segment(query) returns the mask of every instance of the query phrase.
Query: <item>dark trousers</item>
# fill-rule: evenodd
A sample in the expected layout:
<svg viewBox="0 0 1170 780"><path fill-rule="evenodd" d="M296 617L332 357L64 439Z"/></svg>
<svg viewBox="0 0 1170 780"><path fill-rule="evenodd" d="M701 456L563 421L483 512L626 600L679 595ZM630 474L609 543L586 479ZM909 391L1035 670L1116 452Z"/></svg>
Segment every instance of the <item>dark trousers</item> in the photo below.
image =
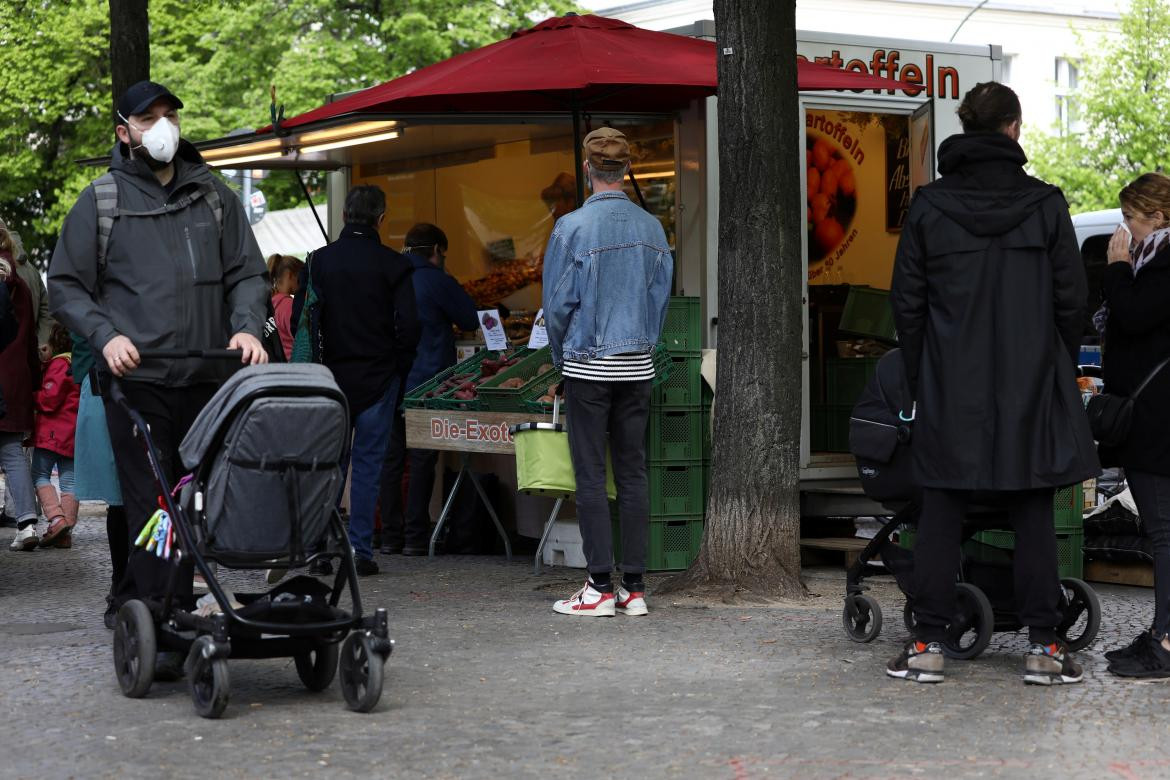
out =
<svg viewBox="0 0 1170 780"><path fill-rule="evenodd" d="M922 497L922 509L914 551L914 610L917 623L916 638L923 642L942 641L956 610L956 583L959 572L962 527L970 499L970 492L925 488ZM1061 618L1057 547L1053 521L1053 488L1021 492L1008 510L1015 536L1014 571L1014 592L1019 622L1029 628L1030 641L1046 644L1056 642L1055 629Z"/></svg>
<svg viewBox="0 0 1170 780"><path fill-rule="evenodd" d="M622 571L627 574L644 573L649 521L649 505L645 443L650 404L651 382L598 382L568 378L565 382L565 391L569 445L576 481L576 506L588 571L592 573L611 572L613 561L611 520L606 490L606 468L607 434L615 481L621 529Z"/></svg>
<svg viewBox="0 0 1170 780"><path fill-rule="evenodd" d="M125 574L116 589L115 602L119 605L130 599L150 598L162 599L175 564L133 545L144 526L157 509L161 489L151 469L146 453L144 439L135 435L134 426L126 412L109 398L109 392L103 392L107 421L125 508L126 543L129 547ZM168 482L173 486L177 476L184 473L178 451L179 445L199 413L218 388L211 383L182 387L166 387L142 382L125 381L121 384L128 402L146 421ZM190 597L193 566L190 558L185 558L175 593L179 598Z"/></svg>
<svg viewBox="0 0 1170 780"><path fill-rule="evenodd" d="M1126 475L1130 489L1138 509L1142 527L1151 540L1153 546L1155 606L1153 629L1156 636L1160 638L1170 634L1170 476L1126 469Z"/></svg>
<svg viewBox="0 0 1170 780"><path fill-rule="evenodd" d="M112 569L110 599L114 600L119 585L125 575L130 549L129 531L127 527L126 512L124 507L119 505L109 505L106 512L106 529Z"/></svg>
<svg viewBox="0 0 1170 780"><path fill-rule="evenodd" d="M431 529L429 509L438 457L438 451L406 448L404 416L399 412L389 444L381 476L380 507L383 526L383 548L411 548L419 550L428 548ZM405 512L402 500L402 485L405 460L410 462L409 482Z"/></svg>

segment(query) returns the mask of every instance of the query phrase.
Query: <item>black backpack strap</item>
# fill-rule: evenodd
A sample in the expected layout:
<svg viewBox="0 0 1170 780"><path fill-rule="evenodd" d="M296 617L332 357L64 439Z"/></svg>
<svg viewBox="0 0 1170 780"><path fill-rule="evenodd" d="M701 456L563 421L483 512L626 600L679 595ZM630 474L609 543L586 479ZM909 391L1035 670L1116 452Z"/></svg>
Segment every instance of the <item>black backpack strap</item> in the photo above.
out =
<svg viewBox="0 0 1170 780"><path fill-rule="evenodd" d="M107 172L93 182L97 213L97 266L100 273L105 267L110 238L115 220L119 216L117 182L112 172Z"/></svg>

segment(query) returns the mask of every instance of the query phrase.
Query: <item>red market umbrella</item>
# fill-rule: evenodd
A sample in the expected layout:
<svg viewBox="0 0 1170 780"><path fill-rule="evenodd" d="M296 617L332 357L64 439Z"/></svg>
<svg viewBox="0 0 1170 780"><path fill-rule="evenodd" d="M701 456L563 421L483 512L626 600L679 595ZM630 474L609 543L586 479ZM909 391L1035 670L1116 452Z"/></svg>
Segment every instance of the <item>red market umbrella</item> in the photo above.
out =
<svg viewBox="0 0 1170 780"><path fill-rule="evenodd" d="M664 113L683 108L692 100L717 93L716 46L710 41L642 29L618 20L590 15L569 14L514 33L510 38L459 55L281 122L284 129L360 111L420 113L589 111L608 112ZM873 75L841 70L817 63L798 60L798 86L800 90L904 88L904 84Z"/></svg>
<svg viewBox="0 0 1170 780"><path fill-rule="evenodd" d="M568 14L517 32L509 38L451 58L280 122L277 133L358 112L405 113L520 113L572 112L576 152L580 156L580 113L667 113L684 108L693 100L717 93L716 45L711 41L642 29L619 20L591 15ZM875 76L834 69L826 65L798 61L798 88L802 90L899 88L905 85ZM578 176L579 197L583 184Z"/></svg>
<svg viewBox="0 0 1170 780"><path fill-rule="evenodd" d="M910 94L915 94L922 88L872 74L840 69L816 62L798 58L797 78L799 91L840 90L915 90Z"/></svg>

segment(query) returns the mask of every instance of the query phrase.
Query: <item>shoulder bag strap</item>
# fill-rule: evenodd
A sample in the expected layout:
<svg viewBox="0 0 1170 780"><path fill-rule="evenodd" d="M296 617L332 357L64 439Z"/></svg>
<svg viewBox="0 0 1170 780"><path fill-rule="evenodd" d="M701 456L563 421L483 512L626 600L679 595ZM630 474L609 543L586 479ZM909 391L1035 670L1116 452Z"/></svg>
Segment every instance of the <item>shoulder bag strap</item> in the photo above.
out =
<svg viewBox="0 0 1170 780"><path fill-rule="evenodd" d="M1130 398L1136 398L1142 391L1167 364L1170 364L1170 357L1167 357L1158 364L1142 382L1135 391L1131 394Z"/></svg>

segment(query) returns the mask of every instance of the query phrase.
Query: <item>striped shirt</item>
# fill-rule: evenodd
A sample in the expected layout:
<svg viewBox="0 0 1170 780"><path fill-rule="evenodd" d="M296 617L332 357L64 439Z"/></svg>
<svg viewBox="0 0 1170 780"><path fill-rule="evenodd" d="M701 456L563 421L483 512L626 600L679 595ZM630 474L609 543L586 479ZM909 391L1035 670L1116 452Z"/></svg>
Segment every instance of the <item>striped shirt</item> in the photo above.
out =
<svg viewBox="0 0 1170 780"><path fill-rule="evenodd" d="M562 373L564 377L569 378L601 382L626 382L652 380L656 375L651 352L608 356L590 361L577 361L565 359Z"/></svg>

